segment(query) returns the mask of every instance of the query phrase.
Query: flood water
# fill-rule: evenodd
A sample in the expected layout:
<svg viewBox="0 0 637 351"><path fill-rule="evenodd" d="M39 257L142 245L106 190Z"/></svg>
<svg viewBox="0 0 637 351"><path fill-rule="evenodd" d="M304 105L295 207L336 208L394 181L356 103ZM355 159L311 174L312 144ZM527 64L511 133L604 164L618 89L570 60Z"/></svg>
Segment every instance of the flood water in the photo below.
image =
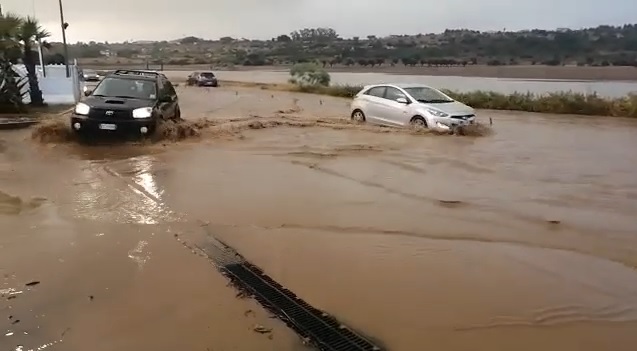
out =
<svg viewBox="0 0 637 351"><path fill-rule="evenodd" d="M625 96L631 93L637 93L637 82L597 81L568 81L530 80L495 78L445 76L397 75L378 73L361 73L331 72L331 84L354 85L361 85L385 83L420 83L430 85L442 89L449 89L463 92L480 90L485 91L491 91L508 94L515 92L528 92L540 94L554 92L566 92L570 91L586 94L597 93L602 96L611 97L618 97ZM221 80L268 83L286 83L290 77L288 71L251 71L247 72L227 71L220 71L216 73ZM177 71L168 71L167 75L184 78L189 72Z"/></svg>
<svg viewBox="0 0 637 351"><path fill-rule="evenodd" d="M224 240L297 295L394 350L633 350L637 342L637 154L637 122L629 120L480 111L482 120L494 119L493 134L476 137L444 136L348 124L345 100L255 89L184 89L180 93L183 116L192 120L205 116L219 123L201 131L201 138L141 145L83 146L71 142L43 144L30 140L29 131L0 133L0 289L4 296L0 302L0 349L35 348L50 344L50 350L177 349L200 350L303 350L301 343L281 322L271 319L251 300L239 300L207 260L188 249L212 234ZM269 336L252 332L256 324L273 329Z"/></svg>

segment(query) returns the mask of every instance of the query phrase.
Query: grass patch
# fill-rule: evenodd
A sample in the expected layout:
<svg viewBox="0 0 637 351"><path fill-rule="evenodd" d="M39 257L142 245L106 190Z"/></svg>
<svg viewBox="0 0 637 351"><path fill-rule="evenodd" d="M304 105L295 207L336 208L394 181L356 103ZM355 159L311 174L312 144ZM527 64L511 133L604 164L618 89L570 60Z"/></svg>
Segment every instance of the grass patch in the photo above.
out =
<svg viewBox="0 0 637 351"><path fill-rule="evenodd" d="M520 93L506 94L484 91L476 91L463 93L447 90L443 90L447 95L472 107L478 109L509 110L542 113L587 115L637 118L637 94L633 94L619 98L605 98L595 94L585 94L570 92L561 92L545 94ZM258 83L226 82L227 85L231 85L298 92L326 95L345 98L352 98L361 90L363 86L353 85L315 86L301 86L290 84L272 84Z"/></svg>

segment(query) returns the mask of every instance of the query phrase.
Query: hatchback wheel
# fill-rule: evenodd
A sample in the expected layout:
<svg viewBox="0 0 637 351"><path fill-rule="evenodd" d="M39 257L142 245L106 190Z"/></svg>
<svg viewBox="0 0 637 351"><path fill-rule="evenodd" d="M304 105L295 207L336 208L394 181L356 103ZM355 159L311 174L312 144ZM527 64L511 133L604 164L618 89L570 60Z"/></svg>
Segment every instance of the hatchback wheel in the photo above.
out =
<svg viewBox="0 0 637 351"><path fill-rule="evenodd" d="M352 112L351 119L356 122L361 123L365 122L366 120L364 113L360 110L356 110Z"/></svg>
<svg viewBox="0 0 637 351"><path fill-rule="evenodd" d="M423 117L417 116L412 119L410 123L412 127L420 129L423 129L428 127L426 122Z"/></svg>

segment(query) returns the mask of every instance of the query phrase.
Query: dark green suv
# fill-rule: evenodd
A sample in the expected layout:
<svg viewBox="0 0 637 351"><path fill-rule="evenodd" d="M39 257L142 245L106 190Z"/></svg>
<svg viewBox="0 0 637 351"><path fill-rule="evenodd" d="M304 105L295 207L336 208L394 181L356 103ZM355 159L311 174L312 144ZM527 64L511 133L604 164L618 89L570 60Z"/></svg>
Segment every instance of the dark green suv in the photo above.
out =
<svg viewBox="0 0 637 351"><path fill-rule="evenodd" d="M125 130L138 132L144 135L153 133L160 120L181 120L181 115L178 98L174 87L164 74L152 71L138 70L117 70L103 78L93 91L89 90L84 93L86 98L77 104L71 116L71 128L78 133L84 134L88 132L111 132Z"/></svg>

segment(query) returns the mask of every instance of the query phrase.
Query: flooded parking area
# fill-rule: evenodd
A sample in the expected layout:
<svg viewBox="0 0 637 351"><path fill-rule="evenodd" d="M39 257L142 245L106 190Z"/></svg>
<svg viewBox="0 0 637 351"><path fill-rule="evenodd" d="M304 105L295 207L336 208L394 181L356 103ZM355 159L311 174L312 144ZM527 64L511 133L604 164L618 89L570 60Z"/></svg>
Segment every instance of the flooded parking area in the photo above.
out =
<svg viewBox="0 0 637 351"><path fill-rule="evenodd" d="M464 137L412 132L349 123L348 101L320 96L229 87L217 89L179 88L182 114L198 133L184 140L88 146L64 139L42 142L31 139L31 131L2 132L0 145L0 349L100 350L127 349L252 350L302 350L307 348L284 324L272 318L253 300L240 298L208 261L190 249L214 234L300 297L393 350L435 349L440 350L632 350L637 342L637 157L637 123L629 120L479 111L483 121L494 120L493 133Z"/></svg>

